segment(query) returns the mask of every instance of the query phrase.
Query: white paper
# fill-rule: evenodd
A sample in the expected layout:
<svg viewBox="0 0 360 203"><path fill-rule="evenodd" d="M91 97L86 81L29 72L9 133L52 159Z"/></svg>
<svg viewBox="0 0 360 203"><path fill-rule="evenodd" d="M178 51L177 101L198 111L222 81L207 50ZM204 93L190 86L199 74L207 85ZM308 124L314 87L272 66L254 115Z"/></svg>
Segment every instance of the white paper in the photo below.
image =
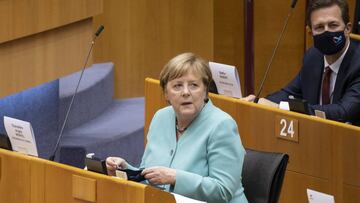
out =
<svg viewBox="0 0 360 203"><path fill-rule="evenodd" d="M319 110L315 110L315 116L321 118L326 119L326 113L323 111Z"/></svg>
<svg viewBox="0 0 360 203"><path fill-rule="evenodd" d="M290 111L289 104L289 103L285 101L281 101L279 104L279 109Z"/></svg>
<svg viewBox="0 0 360 203"><path fill-rule="evenodd" d="M24 154L35 156L37 157L38 155L35 138L34 135L33 130L30 123L25 121L20 120L4 116L4 125L12 146L13 150Z"/></svg>
<svg viewBox="0 0 360 203"><path fill-rule="evenodd" d="M116 177L117 177L124 180L128 180L128 178L126 172L118 170L116 170Z"/></svg>
<svg viewBox="0 0 360 203"><path fill-rule="evenodd" d="M335 203L334 196L319 192L314 190L308 189L307 190L307 194L309 203Z"/></svg>
<svg viewBox="0 0 360 203"><path fill-rule="evenodd" d="M227 65L213 62L209 62L209 64L212 74L215 83L219 94L237 98L241 98L242 97L240 81L238 73L236 67L234 66Z"/></svg>
<svg viewBox="0 0 360 203"><path fill-rule="evenodd" d="M175 199L177 203L206 203L206 202L193 199L183 196L178 194L172 193L173 194Z"/></svg>

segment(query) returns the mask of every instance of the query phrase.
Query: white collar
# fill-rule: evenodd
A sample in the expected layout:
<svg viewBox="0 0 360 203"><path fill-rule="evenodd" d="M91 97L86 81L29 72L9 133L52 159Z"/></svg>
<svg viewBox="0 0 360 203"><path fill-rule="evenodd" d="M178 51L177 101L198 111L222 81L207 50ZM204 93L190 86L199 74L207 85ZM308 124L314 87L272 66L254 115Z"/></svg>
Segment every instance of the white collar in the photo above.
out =
<svg viewBox="0 0 360 203"><path fill-rule="evenodd" d="M330 65L328 63L324 55L324 67L328 67L329 66L331 70L337 74L339 70L341 64L343 60L345 55L347 52L350 45L350 41L347 46L345 51L343 53L335 62ZM324 70L325 72L325 69Z"/></svg>

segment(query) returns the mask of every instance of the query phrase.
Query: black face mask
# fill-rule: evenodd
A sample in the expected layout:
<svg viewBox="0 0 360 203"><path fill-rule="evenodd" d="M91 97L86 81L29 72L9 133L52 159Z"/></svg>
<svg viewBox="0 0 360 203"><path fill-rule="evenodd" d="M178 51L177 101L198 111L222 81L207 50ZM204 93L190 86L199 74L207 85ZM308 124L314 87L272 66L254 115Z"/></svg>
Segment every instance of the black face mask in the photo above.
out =
<svg viewBox="0 0 360 203"><path fill-rule="evenodd" d="M318 35L313 36L314 41L314 45L319 51L325 55L332 55L337 53L343 49L346 43L346 39L345 36L344 31L335 32L331 32L327 31L323 33Z"/></svg>

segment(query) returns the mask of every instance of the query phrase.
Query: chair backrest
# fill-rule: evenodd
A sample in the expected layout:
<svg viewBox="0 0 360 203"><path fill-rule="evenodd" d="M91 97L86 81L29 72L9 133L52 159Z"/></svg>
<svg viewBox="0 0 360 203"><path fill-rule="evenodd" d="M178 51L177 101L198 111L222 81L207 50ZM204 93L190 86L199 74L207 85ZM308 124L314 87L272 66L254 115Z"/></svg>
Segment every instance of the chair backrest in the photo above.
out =
<svg viewBox="0 0 360 203"><path fill-rule="evenodd" d="M287 154L281 153L265 152L247 149L244 161L242 175L242 181L244 189L245 194L249 202L254 203L274 203L278 202L283 181L287 164L289 157Z"/></svg>

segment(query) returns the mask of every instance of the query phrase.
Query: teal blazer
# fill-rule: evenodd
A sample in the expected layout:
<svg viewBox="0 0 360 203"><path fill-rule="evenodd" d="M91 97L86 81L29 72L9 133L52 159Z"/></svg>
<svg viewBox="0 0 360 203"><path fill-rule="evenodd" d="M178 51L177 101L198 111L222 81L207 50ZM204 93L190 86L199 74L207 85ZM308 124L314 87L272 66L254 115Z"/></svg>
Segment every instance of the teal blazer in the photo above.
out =
<svg viewBox="0 0 360 203"><path fill-rule="evenodd" d="M147 138L148 142L142 160L141 167L144 168L155 166L162 166L176 169L176 181L175 186L171 187L166 184L165 189L172 192L195 199L205 201L211 203L231 202L232 203L246 203L247 201L241 181L241 175L245 152L241 142L236 123L231 116L216 107L209 101L183 134L178 141L176 140L175 113L171 106L163 108L156 113L151 122Z"/></svg>

